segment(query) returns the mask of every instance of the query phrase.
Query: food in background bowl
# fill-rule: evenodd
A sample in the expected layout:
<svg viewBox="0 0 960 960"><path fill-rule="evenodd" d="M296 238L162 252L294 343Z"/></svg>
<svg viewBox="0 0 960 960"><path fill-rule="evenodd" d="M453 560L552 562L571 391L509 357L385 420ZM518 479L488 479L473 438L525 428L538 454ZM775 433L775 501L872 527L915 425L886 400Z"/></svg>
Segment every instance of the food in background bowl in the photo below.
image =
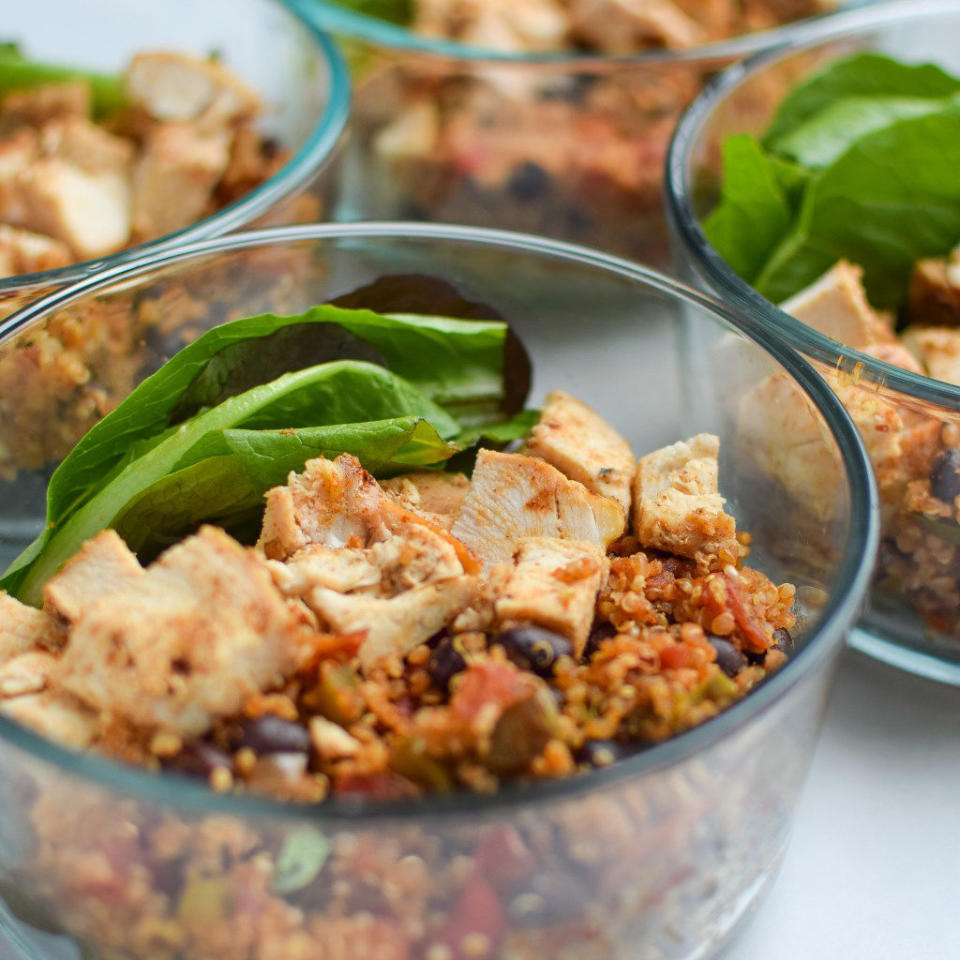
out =
<svg viewBox="0 0 960 960"><path fill-rule="evenodd" d="M960 80L932 64L908 65L872 52L838 60L796 87L783 103L760 142L745 133L728 138L723 147L724 171L718 204L702 225L707 239L744 280L794 318L847 347L910 372L960 386L960 283L955 246L960 238L960 185L953 174L960 159ZM919 403L908 407L866 385L855 371L824 371L860 430L876 470L884 507L885 543L878 575L880 588L904 594L934 632L960 639L960 426ZM779 465L798 497L809 503L816 479L800 481L792 460ZM772 382L764 401L790 402Z"/></svg>
<svg viewBox="0 0 960 960"><path fill-rule="evenodd" d="M553 779L607 764L713 718L784 663L792 647L795 589L743 564L748 548L718 490L718 437L704 434L636 458L626 441L592 409L565 392L550 393L542 411L503 412L508 394L505 323L377 314L323 305L293 317L259 316L220 326L187 346L81 440L50 480L46 529L0 581L14 596L0 592L0 710L71 746L90 747L132 762L203 774L213 785L315 802L331 793L396 798L461 788L490 793L510 779ZM469 473L444 470L456 458ZM494 449L522 441L517 453Z"/></svg>
<svg viewBox="0 0 960 960"><path fill-rule="evenodd" d="M337 3L297 0L302 11L323 26L349 38L354 57L357 142L343 173L345 196L341 212L346 219L400 217L504 227L589 243L654 263L664 262L666 246L661 204L663 162L676 119L712 73L741 54L724 48L727 40L824 11L835 4L819 0L702 3L666 0L539 0L473 3L462 0L426 0L379 4ZM377 30L377 17L405 27L406 35ZM344 20L343 8L366 15L364 23Z"/></svg>
<svg viewBox="0 0 960 960"><path fill-rule="evenodd" d="M138 53L121 76L98 75L33 61L13 45L0 50L0 278L44 271L103 256L180 230L236 200L268 179L289 160L289 152L257 131L260 98L234 74L214 61L169 51Z"/></svg>

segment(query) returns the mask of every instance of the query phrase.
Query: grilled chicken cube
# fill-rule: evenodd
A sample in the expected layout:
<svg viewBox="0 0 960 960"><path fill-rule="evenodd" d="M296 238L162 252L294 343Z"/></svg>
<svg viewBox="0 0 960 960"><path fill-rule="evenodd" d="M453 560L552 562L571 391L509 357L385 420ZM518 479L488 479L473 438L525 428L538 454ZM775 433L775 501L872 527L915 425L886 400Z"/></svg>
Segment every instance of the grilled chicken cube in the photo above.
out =
<svg viewBox="0 0 960 960"><path fill-rule="evenodd" d="M9 92L0 102L0 131L9 130L22 126L41 126L49 121L74 117L89 118L92 111L92 90L87 82L72 82L44 84L37 87Z"/></svg>
<svg viewBox="0 0 960 960"><path fill-rule="evenodd" d="M12 225L48 235L68 245L78 259L88 259L107 254L125 246L130 236L130 185L127 175L114 171L90 173L59 157L48 157L37 160L16 176L0 181L0 219Z"/></svg>
<svg viewBox="0 0 960 960"><path fill-rule="evenodd" d="M52 654L41 650L31 650L20 655L0 666L0 698L8 698L37 693L47 688L58 661Z"/></svg>
<svg viewBox="0 0 960 960"><path fill-rule="evenodd" d="M355 456L343 455L332 461L320 457L309 461L301 474L291 473L287 485L269 490L266 496L266 510L258 547L269 559L286 560L308 545L318 543L333 548L348 546L360 547L387 538L389 532L384 515L385 496L374 478L364 470Z"/></svg>
<svg viewBox="0 0 960 960"><path fill-rule="evenodd" d="M5 663L29 651L39 648L53 648L59 645L61 639L58 627L48 614L43 611L24 605L6 593L0 591L0 664Z"/></svg>
<svg viewBox="0 0 960 960"><path fill-rule="evenodd" d="M63 622L72 623L102 597L122 590L144 575L144 571L136 557L121 538L113 530L106 530L84 544L59 573L49 580L43 588L44 609L52 616Z"/></svg>
<svg viewBox="0 0 960 960"><path fill-rule="evenodd" d="M573 30L576 36L605 54L616 56L630 56L641 46L655 46L678 49L694 46L705 38L700 26L671 0L570 0L569 11Z"/></svg>
<svg viewBox="0 0 960 960"><path fill-rule="evenodd" d="M124 718L138 726L190 736L204 733L216 717L237 714L246 698L279 683L299 666L303 652L303 614L286 602L274 585L266 564L252 551L243 548L222 531L208 527L168 551L131 583L102 597L78 618L65 649L58 678L61 685L97 710Z"/></svg>
<svg viewBox="0 0 960 960"><path fill-rule="evenodd" d="M384 491L396 502L438 526L450 530L469 488L469 479L461 473L449 473L434 471L424 471L405 475L387 480L382 485Z"/></svg>
<svg viewBox="0 0 960 960"><path fill-rule="evenodd" d="M551 464L572 480L578 481L594 493L613 499L622 507L625 519L630 513L631 486L636 460L629 446L616 430L587 405L563 391L555 391L547 397L540 420L531 432L526 452Z"/></svg>
<svg viewBox="0 0 960 960"><path fill-rule="evenodd" d="M960 385L960 327L937 328L911 327L904 333L903 340L904 344L919 361L932 378L956 385Z"/></svg>
<svg viewBox="0 0 960 960"><path fill-rule="evenodd" d="M622 508L611 499L591 493L583 484L568 479L555 467L535 457L481 450L478 455L469 490L451 532L487 565L512 561L518 540L530 537L555 537L607 546L623 533L625 520Z"/></svg>
<svg viewBox="0 0 960 960"><path fill-rule="evenodd" d="M211 126L233 124L253 117L259 109L259 99L255 92L218 64L186 54L173 52L154 52L137 55L128 68L125 79L126 92L130 102L159 121L176 123L202 121Z"/></svg>
<svg viewBox="0 0 960 960"><path fill-rule="evenodd" d="M189 124L162 124L153 128L148 135L134 169L132 224L134 236L141 241L183 229L210 212L214 191L229 165L232 133L220 128L208 131Z"/></svg>
<svg viewBox="0 0 960 960"><path fill-rule="evenodd" d="M0 140L0 182L14 177L27 168L39 157L40 149L40 139L37 130L31 127L23 127Z"/></svg>
<svg viewBox="0 0 960 960"><path fill-rule="evenodd" d="M593 621L597 595L609 566L603 547L593 543L537 537L520 540L516 556L516 564L495 603L496 614L504 627L531 622L568 637L573 645L575 656L579 658L587 641Z"/></svg>
<svg viewBox="0 0 960 960"><path fill-rule="evenodd" d="M0 224L0 277L13 276L52 269L68 265L72 260L69 248L61 242L40 234Z"/></svg>
<svg viewBox="0 0 960 960"><path fill-rule="evenodd" d="M361 594L345 595L323 588L316 588L304 598L310 607L326 621L332 631L339 633L364 633L359 653L361 668L367 673L394 657L401 658L449 624L461 610L471 604L477 595L478 584L474 576L462 576L451 580L426 583L400 593L392 598L373 597Z"/></svg>
<svg viewBox="0 0 960 960"><path fill-rule="evenodd" d="M96 715L72 695L58 690L45 690L41 692L0 701L0 713L41 735L69 748L80 750L90 746L96 738L98 723Z"/></svg>
<svg viewBox="0 0 960 960"><path fill-rule="evenodd" d="M134 147L131 141L112 134L87 119L79 117L71 117L46 123L40 130L38 146L42 156L58 157L89 173L113 172L125 176L129 176L134 154Z"/></svg>
<svg viewBox="0 0 960 960"><path fill-rule="evenodd" d="M719 494L718 477L719 438L703 433L685 442L678 442L642 457L638 465L634 485L634 531L642 546L663 550L694 559L701 555L715 555L730 563L736 561L739 555L734 518L723 510L725 499Z"/></svg>
<svg viewBox="0 0 960 960"><path fill-rule="evenodd" d="M862 284L863 270L842 260L820 279L782 305L782 309L793 317L833 339L855 349L862 349L872 344L892 340L893 334L889 323L871 308Z"/></svg>

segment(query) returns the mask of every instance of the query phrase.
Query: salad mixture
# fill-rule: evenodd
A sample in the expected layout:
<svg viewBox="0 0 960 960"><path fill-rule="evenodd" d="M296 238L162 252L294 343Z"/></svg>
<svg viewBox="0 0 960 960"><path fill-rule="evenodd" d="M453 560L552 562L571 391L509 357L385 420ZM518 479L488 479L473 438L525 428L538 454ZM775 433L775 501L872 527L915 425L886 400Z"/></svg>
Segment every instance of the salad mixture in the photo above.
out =
<svg viewBox="0 0 960 960"><path fill-rule="evenodd" d="M718 439L704 434L637 458L623 438L594 411L562 390L549 394L541 412L524 410L506 384L507 326L500 322L381 314L324 305L294 316L261 315L216 327L182 350L88 433L56 470L49 484L45 530L0 580L0 710L71 747L98 749L125 761L206 778L214 789L250 791L314 803L331 793L391 799L462 788L491 793L505 780L558 778L609 763L714 717L782 664L791 650L795 589L743 564L750 549L718 491Z"/></svg>
<svg viewBox="0 0 960 960"><path fill-rule="evenodd" d="M703 225L708 239L739 275L797 319L868 356L938 380L960 385L960 183L954 175L960 156L960 80L931 65L910 66L870 52L836 62L794 90L784 102L760 143L745 134L732 137L724 144L725 169L719 204ZM826 375L856 422L875 466L883 502L885 542L879 572L881 586L906 595L934 631L960 638L960 423L934 408L906 402L837 369ZM815 481L795 463L782 463L779 473L801 500L809 505ZM794 402L791 429L810 419ZM782 389L771 382L766 400L787 399Z"/></svg>
<svg viewBox="0 0 960 960"><path fill-rule="evenodd" d="M442 60L412 54L403 61L358 51L355 110L363 136L356 162L370 163L363 190L373 184L381 195L358 200L411 218L486 224L557 236L662 262L666 240L660 203L663 163L678 116L721 63L631 63L602 67L587 61L578 67ZM343 5L399 23L424 36L451 40L468 47L508 54L571 52L626 58L651 49L686 49L818 13L834 4L825 0L718 0L522 0L401 0L376 3L343 1Z"/></svg>

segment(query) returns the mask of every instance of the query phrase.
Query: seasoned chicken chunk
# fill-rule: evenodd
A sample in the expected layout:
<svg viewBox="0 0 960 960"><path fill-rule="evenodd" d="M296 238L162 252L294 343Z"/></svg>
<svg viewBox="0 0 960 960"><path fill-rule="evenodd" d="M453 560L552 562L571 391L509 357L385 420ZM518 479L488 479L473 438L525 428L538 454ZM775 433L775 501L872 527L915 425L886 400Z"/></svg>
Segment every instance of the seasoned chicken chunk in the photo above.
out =
<svg viewBox="0 0 960 960"><path fill-rule="evenodd" d="M74 622L101 597L120 591L144 575L144 571L136 557L115 531L105 530L83 545L59 573L48 581L43 590L44 608L50 615L68 623Z"/></svg>
<svg viewBox="0 0 960 960"><path fill-rule="evenodd" d="M21 125L40 126L52 120L74 117L88 118L92 111L92 92L89 84L82 81L55 83L9 92L0 102L0 130L12 129Z"/></svg>
<svg viewBox="0 0 960 960"><path fill-rule="evenodd" d="M10 698L40 692L47 687L58 661L51 653L39 650L31 650L20 655L0 666L0 698Z"/></svg>
<svg viewBox="0 0 960 960"><path fill-rule="evenodd" d="M125 177L129 175L134 153L134 147L131 141L110 133L102 127L84 118L72 117L49 122L40 129L39 150L43 156L58 157L91 174L113 172Z"/></svg>
<svg viewBox="0 0 960 960"><path fill-rule="evenodd" d="M862 283L863 270L842 260L819 280L783 304L782 310L829 337L855 349L862 349L874 343L893 340L891 327L869 304Z"/></svg>
<svg viewBox="0 0 960 960"><path fill-rule="evenodd" d="M171 731L186 736L203 734L216 717L237 714L246 698L279 682L299 665L303 652L303 615L286 602L275 587L264 561L219 530L207 527L165 553L139 577L117 591L103 596L82 614L74 626L58 672L61 685L97 710L124 718L138 726Z"/></svg>
<svg viewBox="0 0 960 960"><path fill-rule="evenodd" d="M229 165L232 133L224 129L205 130L188 124L162 124L153 128L148 135L134 169L132 195L132 229L135 237L141 240L163 235L185 228L209 212L214 191Z"/></svg>
<svg viewBox="0 0 960 960"><path fill-rule="evenodd" d="M387 480L382 485L383 489L394 501L444 529L450 529L469 489L469 479L461 473L448 473L437 471L427 471L408 474Z"/></svg>
<svg viewBox="0 0 960 960"><path fill-rule="evenodd" d="M253 91L217 63L181 53L164 51L141 54L135 57L128 68L125 78L126 93L131 103L142 108L153 117L164 122L184 122L203 121L210 125L225 125L251 118L259 110L259 99Z"/></svg>
<svg viewBox="0 0 960 960"><path fill-rule="evenodd" d="M528 538L519 541L515 566L495 603L496 613L503 626L534 623L566 636L573 644L575 657L579 658L587 641L593 621L597 594L609 565L603 547L596 544L550 538Z"/></svg>
<svg viewBox="0 0 960 960"><path fill-rule="evenodd" d="M701 555L719 556L727 562L735 562L738 557L735 520L723 510L725 499L719 495L718 480L719 438L703 433L685 442L679 442L642 457L638 465L634 486L634 531L642 546L664 550L694 559Z"/></svg>
<svg viewBox="0 0 960 960"><path fill-rule="evenodd" d="M323 588L316 588L304 598L309 606L326 621L331 630L340 633L364 632L365 636L359 651L361 667L366 673L394 656L402 658L412 649L427 640L452 621L461 610L473 601L477 593L477 579L471 576L462 576L451 580L422 584L388 599L359 594L345 595Z"/></svg>
<svg viewBox="0 0 960 960"><path fill-rule="evenodd" d="M529 537L555 537L607 546L624 532L625 520L622 508L612 500L592 493L580 483L568 479L555 467L534 457L481 450L478 455L469 490L451 532L487 565L512 561L517 541Z"/></svg>
<svg viewBox="0 0 960 960"><path fill-rule="evenodd" d="M69 748L80 750L90 746L96 738L98 727L97 716L72 695L56 690L45 690L41 692L0 701L0 713L41 735Z"/></svg>
<svg viewBox="0 0 960 960"><path fill-rule="evenodd" d="M61 242L40 234L0 224L0 277L13 276L52 269L68 265L72 260L69 248Z"/></svg>
<svg viewBox="0 0 960 960"><path fill-rule="evenodd" d="M291 473L287 485L269 490L266 496L266 509L258 548L270 559L285 560L308 545L318 543L333 548L348 546L360 547L385 538L390 534L384 516L385 496L374 478L366 472L355 457L343 455L332 461L320 457L309 461L301 474Z"/></svg>
<svg viewBox="0 0 960 960"><path fill-rule="evenodd" d="M606 421L584 403L562 391L554 391L546 399L540 420L531 432L526 452L551 464L571 479L581 483L594 493L613 499L622 507L625 517L629 515L631 499L630 489L636 460L628 444Z"/></svg>
<svg viewBox="0 0 960 960"><path fill-rule="evenodd" d="M776 373L760 382L742 397L737 420L738 444L748 460L755 464L761 474L777 480L796 502L804 506L812 516L828 522L839 513L840 506L836 499L835 475L839 466L837 457L831 454L832 447L827 429L812 402L795 381L787 373Z"/></svg>
<svg viewBox="0 0 960 960"><path fill-rule="evenodd" d="M12 178L28 167L39 155L39 133L31 127L22 127L11 134L0 139L0 181Z"/></svg>
<svg viewBox="0 0 960 960"><path fill-rule="evenodd" d="M58 627L45 612L23 604L0 590L0 665L22 654L40 647L52 648L57 647L62 639Z"/></svg>
<svg viewBox="0 0 960 960"><path fill-rule="evenodd" d="M0 219L12 225L48 235L67 244L79 259L89 259L115 251L127 243L130 233L130 184L125 174L112 171L90 173L59 157L48 157L37 160L16 176L0 181Z"/></svg>
<svg viewBox="0 0 960 960"><path fill-rule="evenodd" d="M909 327L903 336L903 344L923 366L932 378L956 385L960 385L960 327L946 328L934 328Z"/></svg>
<svg viewBox="0 0 960 960"><path fill-rule="evenodd" d="M657 46L678 49L694 46L704 39L701 27L671 0L570 0L569 11L574 33L601 52L615 56L629 56L642 46Z"/></svg>

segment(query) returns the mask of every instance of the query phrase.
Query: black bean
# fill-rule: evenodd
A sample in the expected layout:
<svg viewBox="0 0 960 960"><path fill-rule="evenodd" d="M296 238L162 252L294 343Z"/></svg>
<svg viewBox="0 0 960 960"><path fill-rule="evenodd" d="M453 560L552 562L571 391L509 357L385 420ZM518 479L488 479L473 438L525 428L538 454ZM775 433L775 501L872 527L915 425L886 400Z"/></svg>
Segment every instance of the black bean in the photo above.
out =
<svg viewBox="0 0 960 960"><path fill-rule="evenodd" d="M602 622L595 624L584 647L582 657L585 662L590 660L597 651L602 641L612 638L617 634L617 629L611 624Z"/></svg>
<svg viewBox="0 0 960 960"><path fill-rule="evenodd" d="M550 189L550 176L544 168L534 162L526 162L515 168L511 175L508 185L508 190L515 199L521 202L531 202L543 198Z"/></svg>
<svg viewBox="0 0 960 960"><path fill-rule="evenodd" d="M774 631L773 637L774 641L773 649L779 650L788 655L792 655L794 651L794 641L789 631L783 627Z"/></svg>
<svg viewBox="0 0 960 960"><path fill-rule="evenodd" d="M636 751L625 743L613 740L586 740L576 753L576 760L581 763L588 763L594 767L602 767L609 766Z"/></svg>
<svg viewBox="0 0 960 960"><path fill-rule="evenodd" d="M232 761L229 755L212 744L204 741L196 740L185 743L179 753L162 761L164 768L172 771L199 778L208 779L214 770L220 768L232 769Z"/></svg>
<svg viewBox="0 0 960 960"><path fill-rule="evenodd" d="M747 665L747 658L730 640L707 633L707 640L716 652L716 662L720 669L729 677L734 677Z"/></svg>
<svg viewBox="0 0 960 960"><path fill-rule="evenodd" d="M931 491L936 498L951 504L960 494L960 449L947 449L939 456L931 471Z"/></svg>
<svg viewBox="0 0 960 960"><path fill-rule="evenodd" d="M553 871L536 874L521 890L514 893L508 908L511 918L521 925L539 925L559 920L568 920L580 916L591 899L590 893L584 882L570 872Z"/></svg>
<svg viewBox="0 0 960 960"><path fill-rule="evenodd" d="M438 688L445 691L449 691L451 680L466 668L466 660L456 647L452 638L446 636L437 645L432 652L427 665L428 671L433 681Z"/></svg>
<svg viewBox="0 0 960 960"><path fill-rule="evenodd" d="M548 677L552 674L555 663L560 657L572 655L572 645L565 637L541 627L531 625L510 629L499 635L498 640L511 660L523 669L528 669L541 676Z"/></svg>
<svg viewBox="0 0 960 960"><path fill-rule="evenodd" d="M246 722L231 743L234 749L249 748L259 755L267 755L285 753L308 753L311 749L311 738L308 730L300 724L285 719L274 714L265 714Z"/></svg>

